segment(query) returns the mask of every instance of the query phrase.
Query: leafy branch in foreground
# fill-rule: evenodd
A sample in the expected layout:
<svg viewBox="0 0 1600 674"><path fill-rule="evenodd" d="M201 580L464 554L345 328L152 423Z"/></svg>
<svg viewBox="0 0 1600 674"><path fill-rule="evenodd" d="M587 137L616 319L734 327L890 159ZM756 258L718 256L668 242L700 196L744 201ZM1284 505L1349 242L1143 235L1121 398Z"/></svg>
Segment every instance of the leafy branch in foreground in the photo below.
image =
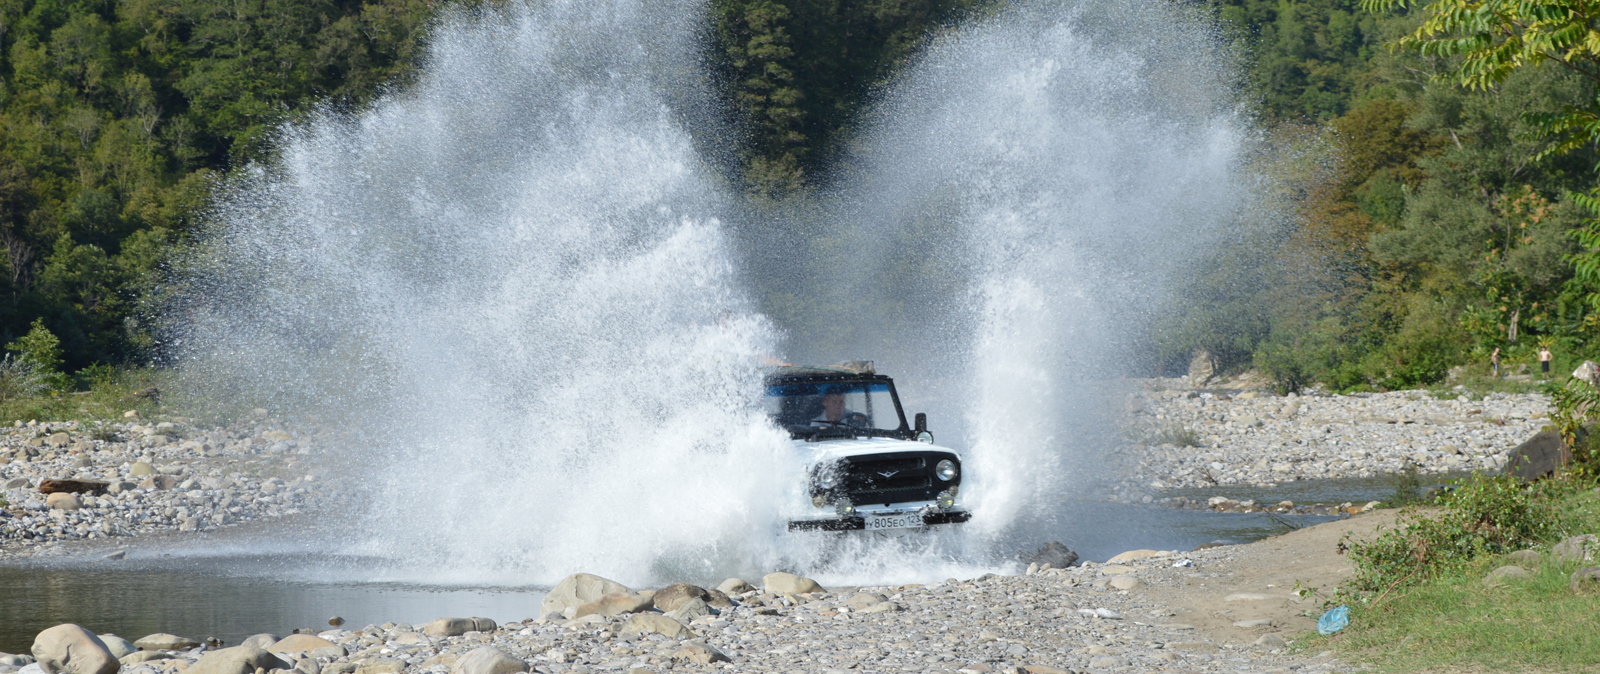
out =
<svg viewBox="0 0 1600 674"><path fill-rule="evenodd" d="M1414 31L1391 44L1429 57L1460 57L1452 77L1468 89L1485 90L1493 88L1523 66L1548 63L1562 67L1600 83L1600 32L1594 27L1600 18L1600 0L1435 0L1425 3L1414 0L1361 0L1361 8L1373 13L1409 7L1423 7L1427 17ZM1539 139L1555 141L1532 157L1535 161L1576 150L1600 138L1600 99L1581 106L1568 105L1558 112L1525 114Z"/></svg>

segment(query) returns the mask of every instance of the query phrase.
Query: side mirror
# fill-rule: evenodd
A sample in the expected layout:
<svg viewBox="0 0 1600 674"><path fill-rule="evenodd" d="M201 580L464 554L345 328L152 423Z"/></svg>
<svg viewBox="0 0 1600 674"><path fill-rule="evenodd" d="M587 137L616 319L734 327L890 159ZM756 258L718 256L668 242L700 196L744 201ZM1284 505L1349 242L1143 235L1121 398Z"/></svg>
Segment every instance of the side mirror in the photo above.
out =
<svg viewBox="0 0 1600 674"><path fill-rule="evenodd" d="M914 437L916 441L932 444L934 441L934 436L927 430L926 413L917 413L914 418Z"/></svg>

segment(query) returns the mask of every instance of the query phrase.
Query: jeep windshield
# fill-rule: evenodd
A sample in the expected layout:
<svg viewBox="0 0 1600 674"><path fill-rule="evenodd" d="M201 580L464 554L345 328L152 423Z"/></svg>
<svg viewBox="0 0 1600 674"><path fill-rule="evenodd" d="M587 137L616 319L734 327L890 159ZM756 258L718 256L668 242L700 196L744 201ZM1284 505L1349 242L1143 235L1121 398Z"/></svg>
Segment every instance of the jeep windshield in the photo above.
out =
<svg viewBox="0 0 1600 674"><path fill-rule="evenodd" d="M877 436L900 437L906 434L907 427L890 383L880 380L844 380L798 381L769 382L764 399L764 408L779 426L789 431L793 438L822 439L840 437Z"/></svg>

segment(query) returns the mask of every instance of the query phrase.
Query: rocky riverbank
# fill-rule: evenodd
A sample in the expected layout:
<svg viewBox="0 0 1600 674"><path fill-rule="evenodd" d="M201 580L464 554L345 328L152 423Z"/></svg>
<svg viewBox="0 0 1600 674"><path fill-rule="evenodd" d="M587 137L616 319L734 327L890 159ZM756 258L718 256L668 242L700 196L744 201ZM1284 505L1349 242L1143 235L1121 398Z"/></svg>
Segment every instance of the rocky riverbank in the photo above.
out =
<svg viewBox="0 0 1600 674"><path fill-rule="evenodd" d="M1125 398L1123 423L1130 441L1118 449L1122 479L1116 500L1159 503L1167 489L1239 485L1269 487L1287 481L1378 476L1398 473L1411 465L1424 474L1499 470L1505 466L1508 453L1547 424L1549 397L1534 393L1473 396L1462 393L1438 397L1425 390L1372 393L1273 396L1261 391L1193 388L1180 379L1151 381Z"/></svg>
<svg viewBox="0 0 1600 674"><path fill-rule="evenodd" d="M261 414L260 418L219 429L198 428L182 417L147 422L134 417L118 423L22 423L0 430L0 551L15 553L63 541L137 535L165 531L197 531L310 510L327 490L309 461L321 438L286 429ZM46 480L72 480L65 488L76 492L42 493Z"/></svg>
<svg viewBox="0 0 1600 674"><path fill-rule="evenodd" d="M1245 547L1212 549L1189 553L1134 550L1106 563L1059 569L1036 563L1025 575L951 579L938 584L825 589L812 580L782 573L768 574L759 588L732 578L713 590L681 583L640 592L600 577L578 573L556 586L536 609L542 616L500 625L486 618L441 618L425 625L386 624L286 636L259 634L237 647L162 634L146 636L132 643L72 626L59 626L40 633L30 655L0 656L0 674L113 674L259 674L510 674L523 671L550 674L693 672L930 672L942 674L1058 674L1071 671L1247 671L1316 673L1350 669L1327 654L1293 654L1288 646L1310 618L1283 618L1299 598L1284 590L1202 599L1200 605L1172 600L1174 591L1194 600L1209 582L1223 592Z"/></svg>

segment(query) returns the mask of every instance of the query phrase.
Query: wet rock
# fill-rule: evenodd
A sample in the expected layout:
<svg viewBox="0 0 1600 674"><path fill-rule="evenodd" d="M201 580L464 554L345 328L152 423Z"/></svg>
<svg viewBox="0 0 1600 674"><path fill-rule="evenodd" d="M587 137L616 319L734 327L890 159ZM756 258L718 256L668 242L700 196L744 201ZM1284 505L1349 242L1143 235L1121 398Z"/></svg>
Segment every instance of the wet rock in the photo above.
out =
<svg viewBox="0 0 1600 674"><path fill-rule="evenodd" d="M628 613L635 613L648 610L654 605L651 597L638 594L626 593L615 593L606 595L596 600L577 607L572 613L571 617L576 618L595 614L612 617Z"/></svg>
<svg viewBox="0 0 1600 674"><path fill-rule="evenodd" d="M34 663L34 659L30 656L24 655L4 654L0 654L0 666L22 667Z"/></svg>
<svg viewBox="0 0 1600 674"><path fill-rule="evenodd" d="M424 625L422 629L423 634L434 638L460 636L467 632L476 630L476 624L474 620L469 618L438 618Z"/></svg>
<svg viewBox="0 0 1600 674"><path fill-rule="evenodd" d="M450 670L456 674L509 674L528 671L528 665L522 660L512 657L499 649L491 646L485 646L474 650L459 659Z"/></svg>
<svg viewBox="0 0 1600 674"><path fill-rule="evenodd" d="M675 583L658 590L653 596L654 606L664 612L672 612L691 599L707 600L709 596L705 589L688 583Z"/></svg>
<svg viewBox="0 0 1600 674"><path fill-rule="evenodd" d="M683 647L672 653L673 658L701 664L709 664L713 662L727 662L731 660L720 651L700 641L691 641L684 644Z"/></svg>
<svg viewBox="0 0 1600 674"><path fill-rule="evenodd" d="M562 613L569 608L575 608L598 599L609 594L635 594L626 585L598 576L585 573L579 573L568 576L558 583L541 601L541 614Z"/></svg>
<svg viewBox="0 0 1600 674"><path fill-rule="evenodd" d="M273 653L297 654L323 648L336 647L334 643L325 639L310 634L292 634L264 648Z"/></svg>
<svg viewBox="0 0 1600 674"><path fill-rule="evenodd" d="M137 647L142 650L181 650L200 646L199 642L187 638L165 633L157 633L142 637L134 642Z"/></svg>
<svg viewBox="0 0 1600 674"><path fill-rule="evenodd" d="M55 626L42 631L35 638L31 650L39 668L46 674L115 674L121 665L106 645L97 635L75 624L68 623Z"/></svg>
<svg viewBox="0 0 1600 674"><path fill-rule="evenodd" d="M763 577L763 584L767 592L778 594L800 594L812 592L826 592L824 588L811 579L783 572L774 572Z"/></svg>
<svg viewBox="0 0 1600 674"><path fill-rule="evenodd" d="M693 632L681 622L661 614L649 613L632 614L622 627L621 634L660 634L670 639L681 639L693 636Z"/></svg>
<svg viewBox="0 0 1600 674"><path fill-rule="evenodd" d="M1079 555L1058 541L1052 541L1032 553L1024 555L1019 555L1019 561L1031 564L1048 565L1053 568L1069 568L1078 562Z"/></svg>

